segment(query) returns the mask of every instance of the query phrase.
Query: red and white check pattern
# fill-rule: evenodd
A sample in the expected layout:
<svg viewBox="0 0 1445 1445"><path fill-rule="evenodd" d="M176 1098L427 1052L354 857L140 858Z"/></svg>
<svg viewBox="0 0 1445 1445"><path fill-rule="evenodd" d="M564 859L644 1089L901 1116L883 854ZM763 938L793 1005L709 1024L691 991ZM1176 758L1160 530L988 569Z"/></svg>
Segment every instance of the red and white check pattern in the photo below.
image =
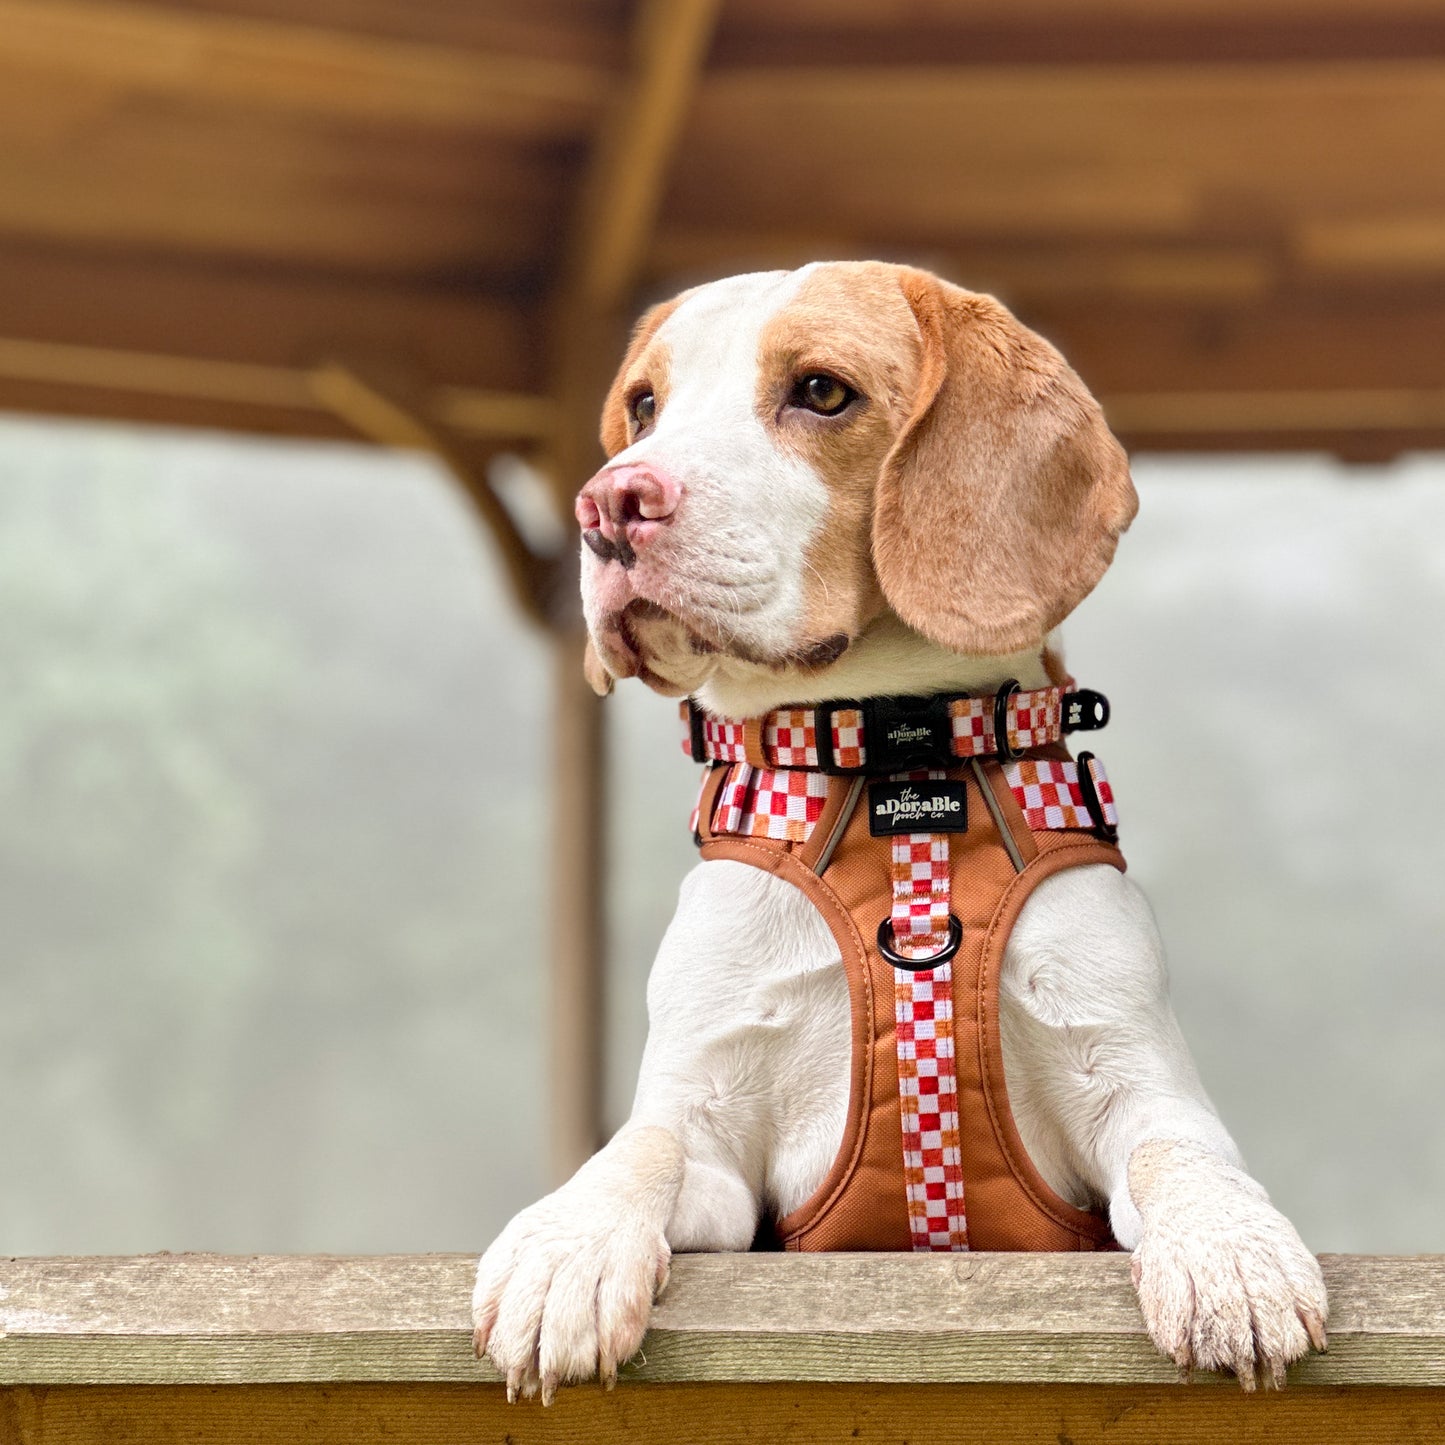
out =
<svg viewBox="0 0 1445 1445"><path fill-rule="evenodd" d="M928 973L895 972L895 1021L905 1181L912 1248L917 1252L968 1250L961 1158L950 965L946 963Z"/></svg>
<svg viewBox="0 0 1445 1445"><path fill-rule="evenodd" d="M924 958L942 949L947 944L950 901L950 870L948 834L898 834L891 839L892 908L891 921L894 949L903 956L915 959ZM890 782L935 781L945 778L943 771L915 771L890 775Z"/></svg>
<svg viewBox="0 0 1445 1445"><path fill-rule="evenodd" d="M1006 707L1007 741L1011 751L1021 751L1056 741L1062 736L1063 688L1049 688L1011 694ZM994 698L956 698L949 706L953 735L953 752L960 757L993 755L998 752L993 721Z"/></svg>
<svg viewBox="0 0 1445 1445"><path fill-rule="evenodd" d="M1098 823L1086 807L1079 783L1079 765L1073 761L1019 760L1004 765L1004 774L1031 830L1093 829ZM1100 760L1093 758L1091 770L1106 824L1117 827L1118 817L1111 788Z"/></svg>
<svg viewBox="0 0 1445 1445"><path fill-rule="evenodd" d="M895 970L895 1021L904 1168L911 1238L914 1251L967 1250L958 1114L950 965L946 962L935 969L917 973ZM891 839L892 947L905 958L924 958L942 949L948 942L950 899L950 851L948 834L908 834ZM890 781L934 781L945 777L942 771L915 771L891 776Z"/></svg>
<svg viewBox="0 0 1445 1445"><path fill-rule="evenodd" d="M817 710L806 707L779 710L766 714L762 721L762 747L771 767L818 767ZM1007 705L1008 745L1015 752L1057 741L1062 735L1062 688L1054 687L1012 694ZM993 722L994 698L956 698L949 706L952 728L952 751L960 758L997 754ZM861 709L836 709L832 715L833 756L838 767L861 769L867 761L866 737ZM746 762L742 720L703 718L704 748L709 761ZM691 731L683 739L683 751L691 756ZM687 703L680 707L685 727L690 726Z"/></svg>
<svg viewBox="0 0 1445 1445"><path fill-rule="evenodd" d="M819 760L816 743L815 713L810 709L776 711L765 716L762 731L764 751L779 768L817 767Z"/></svg>
<svg viewBox="0 0 1445 1445"><path fill-rule="evenodd" d="M742 762L733 766L717 795L712 825L715 832L799 842L806 842L821 815L829 787L829 776L816 771L759 769Z"/></svg>

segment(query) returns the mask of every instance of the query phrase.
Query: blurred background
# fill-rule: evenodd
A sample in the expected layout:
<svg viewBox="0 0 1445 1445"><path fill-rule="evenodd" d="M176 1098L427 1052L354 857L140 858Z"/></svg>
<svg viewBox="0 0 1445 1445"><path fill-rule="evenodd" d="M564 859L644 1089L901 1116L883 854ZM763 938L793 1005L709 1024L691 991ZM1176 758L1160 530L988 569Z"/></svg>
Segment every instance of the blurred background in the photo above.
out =
<svg viewBox="0 0 1445 1445"><path fill-rule="evenodd" d="M1115 703L1103 744L1132 871L1153 898L1170 952L1177 1009L1208 1086L1256 1172L1316 1250L1445 1251L1445 908L1441 732L1445 690L1445 3L1349 0L890 0L531 0L0 0L0 1098L0 1249L13 1253L473 1250L625 1117L645 1027L642 983L692 851L685 824L697 777L678 749L674 706L631 683L599 705L581 685L569 497L596 465L596 405L638 308L689 283L738 270L857 255L911 261L1000 296L1074 361L1133 454L1143 509L1110 574L1064 630L1072 671Z"/></svg>

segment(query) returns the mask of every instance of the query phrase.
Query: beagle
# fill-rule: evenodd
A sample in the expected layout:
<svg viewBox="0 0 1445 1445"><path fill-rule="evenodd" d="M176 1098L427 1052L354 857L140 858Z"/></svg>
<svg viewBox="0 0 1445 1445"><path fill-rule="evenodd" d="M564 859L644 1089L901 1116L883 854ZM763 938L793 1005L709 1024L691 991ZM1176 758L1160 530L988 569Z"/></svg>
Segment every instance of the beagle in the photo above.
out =
<svg viewBox="0 0 1445 1445"><path fill-rule="evenodd" d="M837 699L989 697L1009 683L1041 691L1060 681L1049 635L1099 580L1137 507L1126 459L1089 392L1056 351L994 301L920 271L871 261L738 276L696 288L650 311L639 324L604 407L601 436L609 459L577 497L590 680L600 692L631 676L666 696L693 698L696 717L747 719ZM473 1303L476 1347L505 1375L511 1399L599 1375L608 1383L639 1346L673 1251L747 1250L766 1226L803 1208L835 1169L855 1104L856 1027L839 931L784 875L726 857L702 861L687 878L648 984L649 1034L630 1121L560 1189L518 1214L480 1260ZM997 1025L1009 1108L1031 1173L1064 1207L1092 1213L1132 1257L1140 1306L1151 1337L1182 1368L1231 1369L1245 1386L1283 1382L1286 1365L1325 1343L1326 1297L1318 1263L1244 1166L1200 1081L1169 1004L1163 951L1147 901L1119 867L1091 861L1047 875L1028 894L997 959Z"/></svg>

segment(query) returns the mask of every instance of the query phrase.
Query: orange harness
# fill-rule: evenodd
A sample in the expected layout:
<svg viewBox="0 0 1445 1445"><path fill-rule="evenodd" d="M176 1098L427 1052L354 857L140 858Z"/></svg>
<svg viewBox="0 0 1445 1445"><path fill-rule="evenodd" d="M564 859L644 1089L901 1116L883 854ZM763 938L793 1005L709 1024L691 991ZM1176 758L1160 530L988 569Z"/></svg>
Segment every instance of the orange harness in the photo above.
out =
<svg viewBox="0 0 1445 1445"><path fill-rule="evenodd" d="M1097 694L1021 693L1012 687L989 699L888 699L787 710L741 724L705 718L688 706L689 752L714 763L704 782L693 827L704 860L731 859L768 871L800 888L820 911L840 949L851 998L852 1060L848 1116L839 1153L816 1194L774 1226L781 1245L792 1250L1074 1250L1110 1247L1108 1222L1057 1197L1023 1150L1007 1097L999 1030L998 980L1010 930L1035 886L1064 868L1103 863L1122 869L1111 793L1101 767L1085 752L1075 764L1060 739L1071 711L1092 710L1077 726L1100 726L1108 706Z"/></svg>

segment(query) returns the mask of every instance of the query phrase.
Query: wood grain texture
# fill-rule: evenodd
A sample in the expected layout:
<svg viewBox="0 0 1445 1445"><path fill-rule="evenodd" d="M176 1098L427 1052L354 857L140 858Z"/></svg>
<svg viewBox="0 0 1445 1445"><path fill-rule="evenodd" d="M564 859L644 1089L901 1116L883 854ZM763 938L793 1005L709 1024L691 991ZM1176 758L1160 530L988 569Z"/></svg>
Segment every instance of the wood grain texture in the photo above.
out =
<svg viewBox="0 0 1445 1445"><path fill-rule="evenodd" d="M808 222L898 244L956 245L962 239L1073 236L1203 237L1220 231L1275 236L1311 219L1417 210L1442 193L1445 151L1428 143L1445 122L1445 65L1433 58L1349 62L995 67L877 66L863 56L836 68L770 66L710 73L700 88L686 167L678 170L668 209L669 221L691 226L724 225L756 229Z"/></svg>
<svg viewBox="0 0 1445 1445"><path fill-rule="evenodd" d="M844 1441L870 1445L915 1445L922 1441L947 1441L951 1445L1170 1445L1228 1440L1243 1445L1337 1441L1349 1445L1421 1445L1445 1436L1445 1398L1439 1390L1289 1388L1284 1393L1248 1396L1232 1388L978 1385L637 1385L624 1382L609 1394L592 1385L563 1390L551 1408L527 1401L508 1407L501 1385L444 1385L28 1387L0 1389L0 1445L295 1445L580 1445L747 1445L782 1440L794 1445Z"/></svg>
<svg viewBox="0 0 1445 1445"><path fill-rule="evenodd" d="M1175 1371L1155 1353L1142 1328L1123 1256L1053 1255L704 1255L679 1257L630 1380L669 1383L730 1382L1172 1384ZM187 1384L397 1382L476 1382L496 1379L471 1353L469 1312L472 1256L254 1257L163 1255L115 1259L16 1259L0 1264L0 1384ZM1330 1352L1297 1365L1290 1381L1314 1386L1445 1387L1445 1257L1323 1257L1331 1299Z"/></svg>

